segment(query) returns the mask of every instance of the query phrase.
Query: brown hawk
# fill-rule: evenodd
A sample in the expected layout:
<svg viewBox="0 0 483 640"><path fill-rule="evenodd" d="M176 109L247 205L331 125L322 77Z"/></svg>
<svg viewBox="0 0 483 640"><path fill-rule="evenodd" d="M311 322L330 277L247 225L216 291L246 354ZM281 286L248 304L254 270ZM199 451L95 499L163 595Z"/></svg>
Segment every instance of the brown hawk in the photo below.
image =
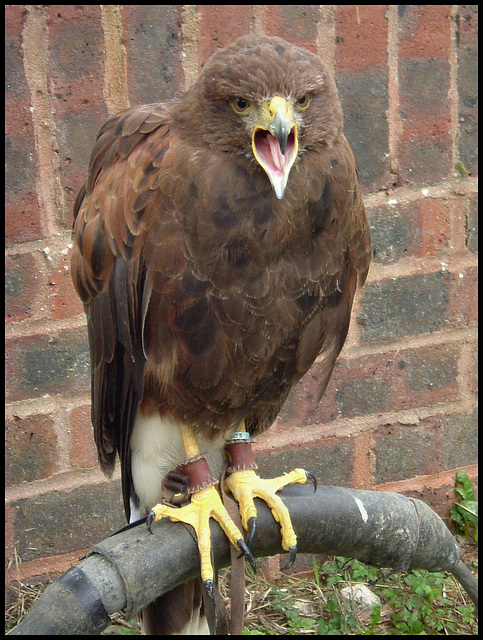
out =
<svg viewBox="0 0 483 640"><path fill-rule="evenodd" d="M279 38L249 35L220 50L208 61L193 86L177 101L133 107L109 119L101 130L93 150L86 182L75 203L75 243L72 259L73 283L86 308L92 370L92 418L101 467L109 474L119 454L125 510L131 521L149 513L151 520L167 517L194 525L198 537L202 578L209 587L214 577L210 559L209 516L218 520L232 543L250 554L241 534L224 509L216 484L227 452L230 464L227 485L239 504L243 526L253 535L256 515L253 497L263 498L281 523L283 547L294 556L297 541L286 509L276 492L288 483L304 483L308 476L301 468L273 481L258 478L248 439L270 427L290 391L318 357L321 397L347 334L355 289L365 281L370 259L370 238L355 160L342 131L342 115L332 74L319 57ZM186 632L199 602L199 583L192 582L159 599L145 617L145 630L152 633ZM191 500L181 508L163 503L163 490L178 490L184 483Z"/></svg>

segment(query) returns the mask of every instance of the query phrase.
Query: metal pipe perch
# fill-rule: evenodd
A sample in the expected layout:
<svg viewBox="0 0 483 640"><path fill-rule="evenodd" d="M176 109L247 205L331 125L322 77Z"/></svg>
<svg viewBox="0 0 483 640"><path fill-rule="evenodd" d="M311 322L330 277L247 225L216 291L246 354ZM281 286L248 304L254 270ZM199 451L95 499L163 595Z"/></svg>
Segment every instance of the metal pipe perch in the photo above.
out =
<svg viewBox="0 0 483 640"><path fill-rule="evenodd" d="M127 620L163 593L199 574L200 564L196 543L185 527L166 519L153 525L153 535L149 534L145 525L128 529L93 546L84 562L68 571L45 591L23 621L12 631L11 635L74 635L98 633L110 623L109 614L123 609ZM322 487L314 494L308 485L290 485L280 493L290 512L302 553L337 555L357 559L372 565L400 570L422 568L431 571L450 571L477 605L477 580L460 560L461 552L455 539L439 516L421 501L392 493L360 491L335 487ZM258 524L250 549L255 557L270 556L282 552L280 530L265 502L257 500ZM218 524L211 522L215 567L220 568L230 563L229 543Z"/></svg>

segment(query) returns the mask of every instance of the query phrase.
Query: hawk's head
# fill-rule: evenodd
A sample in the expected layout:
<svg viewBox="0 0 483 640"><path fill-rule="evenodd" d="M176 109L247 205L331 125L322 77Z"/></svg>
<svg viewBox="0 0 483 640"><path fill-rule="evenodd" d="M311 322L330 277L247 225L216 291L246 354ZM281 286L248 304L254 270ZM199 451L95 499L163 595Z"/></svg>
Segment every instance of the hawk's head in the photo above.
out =
<svg viewBox="0 0 483 640"><path fill-rule="evenodd" d="M173 119L182 127L181 131L209 145L212 151L236 153L245 162L263 168L278 199L283 198L291 169L303 156L305 152L329 146L338 138L342 130L342 116L334 80L326 64L315 54L286 42L280 38L249 35L241 38L213 55L194 84L173 110Z"/></svg>

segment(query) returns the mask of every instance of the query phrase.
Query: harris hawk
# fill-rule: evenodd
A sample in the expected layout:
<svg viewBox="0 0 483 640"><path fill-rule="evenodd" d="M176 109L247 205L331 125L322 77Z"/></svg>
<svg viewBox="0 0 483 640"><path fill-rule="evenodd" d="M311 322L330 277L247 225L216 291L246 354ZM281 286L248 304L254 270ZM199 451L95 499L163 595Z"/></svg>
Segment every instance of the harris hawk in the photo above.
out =
<svg viewBox="0 0 483 640"><path fill-rule="evenodd" d="M221 501L217 484L227 453L230 465L226 483L239 505L243 527L253 536L256 519L253 497L265 499L281 526L283 548L295 556L296 540L288 512L276 492L288 483L304 483L310 476L301 468L272 481L258 477L249 439L271 426L291 389L318 358L319 399L324 392L347 335L354 293L365 280L370 261L370 238L355 159L343 134L342 114L334 81L328 68L315 54L274 37L247 35L214 54L191 87L179 100L130 108L110 118L101 129L92 153L87 180L76 198L72 278L86 311L92 372L92 421L101 466L109 475L119 455L125 512L130 522L148 514L151 521L166 517L188 523L195 527L201 558L201 577L209 589L213 586L208 520L211 516L220 523L233 545L250 555L242 534L229 517ZM200 579L176 588L151 605L143 617L147 633L189 632L200 620ZM184 488L191 499L183 507L167 504L162 492Z"/></svg>

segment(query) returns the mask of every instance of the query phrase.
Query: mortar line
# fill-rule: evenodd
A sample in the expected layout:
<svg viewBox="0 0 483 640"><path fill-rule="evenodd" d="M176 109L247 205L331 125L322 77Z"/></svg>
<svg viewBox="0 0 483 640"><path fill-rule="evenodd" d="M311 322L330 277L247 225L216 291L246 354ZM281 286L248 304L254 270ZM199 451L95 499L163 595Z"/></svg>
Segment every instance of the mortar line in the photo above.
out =
<svg viewBox="0 0 483 640"><path fill-rule="evenodd" d="M60 164L51 91L49 84L49 69L50 65L48 43L48 29L46 19L46 6L30 5L26 7L26 19L22 34L23 63L26 81L30 91L30 106L35 143L38 159L38 168L36 190L40 212L40 223L46 239L61 234L58 223L59 212L66 215L66 204L60 174Z"/></svg>

